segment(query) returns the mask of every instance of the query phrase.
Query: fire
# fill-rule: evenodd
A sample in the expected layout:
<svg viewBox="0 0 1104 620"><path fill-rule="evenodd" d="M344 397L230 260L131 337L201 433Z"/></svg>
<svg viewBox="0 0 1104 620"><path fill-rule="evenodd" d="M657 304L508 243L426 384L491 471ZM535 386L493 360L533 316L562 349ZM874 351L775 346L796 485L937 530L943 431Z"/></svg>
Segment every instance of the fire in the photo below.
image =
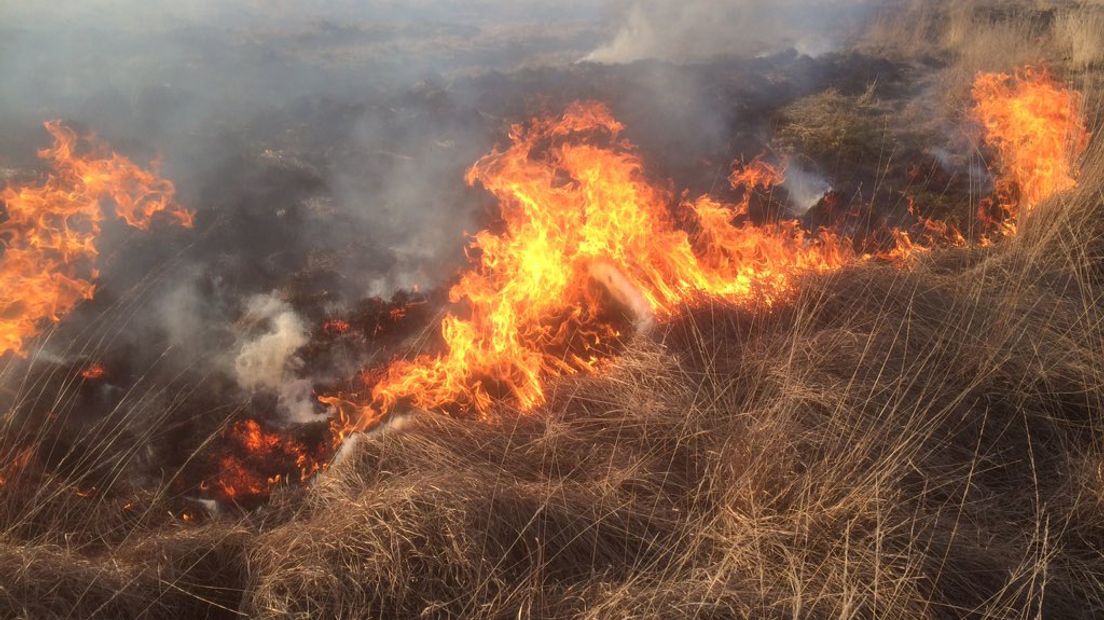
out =
<svg viewBox="0 0 1104 620"><path fill-rule="evenodd" d="M444 353L392 364L372 391L374 405L362 410L368 421L405 398L421 408L486 412L494 397L509 396L524 411L544 402L543 384L548 377L593 371L621 334L617 322L609 318L611 296L640 321L669 318L686 305L708 297L768 306L789 292L798 273L835 269L852 257L849 245L831 234L809 235L794 220L757 225L748 221L747 210L752 191L768 189L781 180L780 171L758 160L735 170L730 180L745 198L733 205L707 197L679 204L668 192L650 183L633 145L620 137L622 126L601 103L576 103L560 118L544 118L511 128L509 145L480 159L467 173L468 184L482 184L500 203L502 232L483 231L475 235L470 248L475 264L450 291L450 302L464 305L464 311L447 315L440 324ZM696 223L696 231L678 228L672 209Z"/></svg>
<svg viewBox="0 0 1104 620"><path fill-rule="evenodd" d="M760 160L736 167L728 180L743 198L732 204L707 196L680 203L644 177L644 166L633 145L620 137L622 126L601 103L575 103L560 118L540 118L511 128L509 144L478 160L466 175L469 185L480 184L499 201L502 226L476 234L470 246L474 264L450 290L449 301L464 308L446 316L440 324L443 353L394 362L382 372L364 373L372 381L370 404L359 406L360 425L368 425L402 400L422 409L486 413L495 398L507 398L524 411L543 403L547 378L595 370L621 335L619 323L610 316L611 297L642 325L668 318L705 297L768 307L790 293L798 274L836 269L857 258L852 241L826 230L808 234L796 220L753 223L748 216L751 196L782 183L783 171ZM1042 73L1026 69L1016 75L980 74L974 86L975 110L1002 162L1006 175L1018 188L1025 209L1075 184L1075 160L1088 143L1076 94L1060 87ZM899 260L934 246L966 246L967 240L953 224L925 218L910 204L916 227L888 231L896 246L874 256ZM345 419L352 401L339 397L324 397ZM1012 232L1016 213L1009 207L997 218L1006 232Z"/></svg>
<svg viewBox="0 0 1104 620"><path fill-rule="evenodd" d="M328 335L335 336L347 333L351 327L348 321L340 319L330 319L323 322L322 327L324 333Z"/></svg>
<svg viewBox="0 0 1104 620"><path fill-rule="evenodd" d="M306 446L293 437L265 431L257 421L249 419L236 423L227 429L226 438L233 447L217 460L218 472L214 479L201 485L201 489L211 492L220 499L233 502L247 502L265 498L274 486L287 479L302 481L307 479L322 468L322 462L310 453Z"/></svg>
<svg viewBox="0 0 1104 620"><path fill-rule="evenodd" d="M895 243L892 248L872 256L866 254L867 258L877 257L890 260L904 260L937 247L965 247L969 242L957 226L950 222L938 220L924 216L918 208L914 196L906 195L909 213L915 220L915 225L908 229L894 228L886 230Z"/></svg>
<svg viewBox="0 0 1104 620"><path fill-rule="evenodd" d="M96 362L91 365L80 372L81 377L88 380L95 380L102 379L106 374L106 368L103 362Z"/></svg>
<svg viewBox="0 0 1104 620"><path fill-rule="evenodd" d="M735 199L681 196L649 180L635 146L622 137L623 127L601 103L575 103L560 116L539 118L511 127L508 143L478 160L467 172L467 183L481 186L498 201L500 221L471 238L469 267L449 291L450 310L439 323L440 351L365 370L351 394L319 396L320 401L338 410L329 431L336 442L405 402L422 409L486 416L499 398L526 412L543 403L549 379L596 371L619 350L627 335L676 316L689 306L713 299L767 309L786 300L803 274L832 271L869 255L856 254L853 240L828 230L806 231L797 220L752 221L752 204L782 183L785 171L760 159L735 165L729 177ZM97 242L109 203L118 219L144 231L159 213L189 227L193 216L175 203L172 183L118 155L83 141L58 123L46 123L56 145L39 153L53 167L41 185L9 186L0 193L6 219L0 223L0 352L20 352L48 321L58 321L95 290ZM1077 94L1060 87L1043 73L1025 70L1015 75L980 74L974 86L975 112L1002 164L1000 210L993 216L1004 232L1013 232L1016 217L1052 194L1075 186L1076 160L1088 143ZM218 500L242 504L265 498L276 484L305 480L323 468L330 446L317 451L290 434L268 431L253 419L228 427L221 452L210 461L218 470L200 488ZM965 245L968 241L953 225L923 217L910 199L910 211L918 223L910 229L887 231L897 246L876 256L897 260L934 246ZM407 321L414 303L375 305L375 324L356 317L356 335L367 340L382 335L384 326ZM353 323L328 318L320 328L330 338L350 332ZM97 363L79 372L85 379L103 378L106 368ZM0 470L0 485L13 476Z"/></svg>
<svg viewBox="0 0 1104 620"><path fill-rule="evenodd" d="M1088 145L1089 135L1083 120L1081 96L1075 91L1065 88L1050 77L1046 71L1027 67L1011 75L1003 73L978 73L973 85L974 115L984 128L987 141L999 155L1002 170L997 182L996 207L984 204L978 215L984 221L1003 220L998 229L1007 234L1014 232L1016 219L1051 195L1075 187L1077 161Z"/></svg>
<svg viewBox="0 0 1104 620"><path fill-rule="evenodd" d="M44 125L55 141L53 147L40 151L39 156L52 167L42 185L6 186L0 194L5 219L0 222L0 242L3 248L0 257L0 354L13 351L20 355L27 340L36 336L46 321L58 322L81 301L92 298L95 290L97 242L105 216L104 202L110 200L116 216L135 228L147 230L155 214L164 214L184 226L192 226L192 214L174 202L175 189L171 182L158 176L156 164L146 170L88 140L80 140L76 134L55 120Z"/></svg>
<svg viewBox="0 0 1104 620"><path fill-rule="evenodd" d="M6 454L0 469L0 488L5 487L9 481L14 479L22 473L34 457L34 448L25 448L13 454Z"/></svg>

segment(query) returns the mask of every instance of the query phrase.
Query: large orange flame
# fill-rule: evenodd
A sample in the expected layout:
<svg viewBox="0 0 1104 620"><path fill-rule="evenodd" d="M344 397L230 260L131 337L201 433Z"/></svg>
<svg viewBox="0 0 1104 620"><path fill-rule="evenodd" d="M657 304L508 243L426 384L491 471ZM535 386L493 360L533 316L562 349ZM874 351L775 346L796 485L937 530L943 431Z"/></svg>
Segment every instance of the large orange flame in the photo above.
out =
<svg viewBox="0 0 1104 620"><path fill-rule="evenodd" d="M107 151L95 144L84 144L72 130L53 120L44 125L55 140L54 147L40 151L39 156L50 163L51 169L42 185L7 186L0 194L4 218L0 225L0 354L10 351L22 354L25 342L37 335L46 321L59 321L81 301L92 298L95 288L97 249L95 245L104 217L103 203L110 199L116 216L134 228L147 229L156 214L163 213L185 226L192 225L192 214L174 202L174 188L171 182L159 177L155 166L150 170L142 169L126 158Z"/></svg>
<svg viewBox="0 0 1104 620"><path fill-rule="evenodd" d="M794 219L755 224L749 216L753 195L768 192L783 181L783 171L759 159L735 166L729 180L739 199L728 203L709 196L678 200L672 193L648 181L634 146L621 138L622 126L603 105L577 102L560 117L540 118L511 128L509 144L479 159L466 174L469 185L481 184L498 202L502 221L475 235L471 244L472 266L460 276L448 295L455 308L440 322L441 352L364 370L361 386L344 393L319 395L319 401L335 410L330 429L334 449L354 430L367 428L401 402L436 411L485 415L499 397L524 411L544 403L548 378L594 371L616 351L624 329L640 330L703 300L715 299L767 308L787 298L801 274L835 270L851 261L870 259L903 260L934 247L965 246L970 242L953 224L924 217L910 196L911 228L883 230L896 245L887 249L863 240L874 254L856 254L852 240L827 230L809 234ZM1075 95L1052 86L1041 74L1025 73L1014 89L1006 76L994 83L1009 88L1003 106L1018 110L1021 89L1033 103L1016 112L1027 126L1047 128L1052 116L1072 123L1055 131L1070 133L1075 143L1067 150L1054 148L1056 141L1003 133L1006 121L993 121L989 137L1028 206L1074 184L1074 160L1087 137L1076 113L1070 118L1052 108L1077 100ZM296 441L263 431L252 421L230 428L229 435L245 451L245 457L223 457L213 486L216 496L235 501L260 498L285 477L253 473L259 464L295 459L300 481L327 465ZM978 77L978 115L996 105L983 75ZM330 338L350 331L349 322L330 318L321 330ZM1015 202L995 222L1014 233ZM1037 87L1058 95L1047 106L1039 102ZM401 319L405 305L390 310L391 319ZM1027 75L1042 82L1026 83Z"/></svg>
<svg viewBox="0 0 1104 620"><path fill-rule="evenodd" d="M522 411L543 403L546 378L592 370L609 351L607 343L619 337L617 323L600 318L611 296L642 321L661 320L702 298L718 298L740 303L770 305L790 292L797 274L835 269L856 258L851 241L824 230L811 236L794 220L755 225L747 218L750 192L772 188L783 180L779 170L759 160L735 169L729 181L744 197L731 205L706 196L674 206L669 193L648 182L633 145L619 137L623 126L599 103L576 103L560 118L542 118L511 128L509 146L483 157L467 173L468 184L481 184L499 200L502 227L477 233L471 246L475 264L450 291L451 302L465 305L462 313L446 315L441 325L444 353L394 362L385 371L364 373L374 381L371 404L360 407L361 425L369 423L404 399L418 408L486 412L496 396L508 396ZM1076 93L1054 83L1045 73L1026 69L1013 76L980 73L974 86L975 110L1002 162L1006 177L1019 186L1020 202L1008 202L994 222L1010 234L1019 211L1075 184L1075 161L1088 143ZM967 241L951 224L925 219L912 209L922 225L915 241L906 229L889 231L897 246L878 256L900 260L934 245L964 245ZM689 219L694 224L680 229L674 222ZM347 404L335 397L324 397L324 402Z"/></svg>
<svg viewBox="0 0 1104 620"><path fill-rule="evenodd" d="M618 337L617 323L598 319L608 309L610 297L621 302L639 322L671 316L684 305L706 297L769 304L790 290L795 273L836 268L850 257L850 247L832 235L810 236L790 220L757 227L747 220L748 196L753 189L765 189L782 180L777 170L757 160L735 172L730 180L746 196L739 204L725 204L708 197L676 206L670 194L648 182L633 145L620 138L622 127L602 104L577 102L560 118L545 118L512 127L509 146L483 157L468 171L467 182L482 185L499 200L502 230L478 232L471 244L476 263L450 291L451 302L465 304L463 314L449 314L440 326L446 352L394 363L372 391L378 411L387 411L403 398L422 408L486 411L494 396L509 396L523 411L543 402L546 377L592 370L603 356L607 342ZM683 210L697 225L694 234L676 226L671 207Z"/></svg>
<svg viewBox="0 0 1104 620"><path fill-rule="evenodd" d="M1083 121L1081 97L1076 91L1064 87L1049 76L1048 72L1028 67L1011 74L999 73L978 73L973 86L974 115L984 127L986 140L996 151L1000 160L1000 173L997 183L996 217L985 207L978 213L982 220L997 224L999 230L1007 234L1014 232L1017 218L1051 195L1075 187L1076 164L1089 143L1089 134Z"/></svg>

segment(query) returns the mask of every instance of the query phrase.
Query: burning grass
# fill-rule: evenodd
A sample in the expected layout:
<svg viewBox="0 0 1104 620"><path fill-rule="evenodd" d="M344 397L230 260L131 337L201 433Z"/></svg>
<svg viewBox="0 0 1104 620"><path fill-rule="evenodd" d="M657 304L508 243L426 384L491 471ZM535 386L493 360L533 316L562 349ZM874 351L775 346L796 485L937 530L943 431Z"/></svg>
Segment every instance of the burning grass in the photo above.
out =
<svg viewBox="0 0 1104 620"><path fill-rule="evenodd" d="M712 616L1006 617L1042 613L1044 617L1090 617L1104 610L1099 553L1104 527L1099 512L1101 342L1099 295L1099 195L1090 191L1034 213L1023 237L997 250L952 250L925 258L908 271L870 264L807 280L798 301L765 315L716 306L687 315L652 338L640 339L605 377L560 380L536 415L502 417L490 425L422 415L401 430L369 438L311 489L299 519L261 535L250 557L256 569L247 608L258 616L411 616L666 617L693 614Z"/></svg>
<svg viewBox="0 0 1104 620"><path fill-rule="evenodd" d="M1100 159L1086 172L1095 184L1034 209L1015 238L989 249L955 249L921 256L908 270L870 263L803 280L798 298L765 314L721 305L701 308L634 342L603 376L564 378L549 385L547 403L525 416L499 405L491 422L422 414L360 441L303 494L284 494L243 522L221 519L194 530L161 518L107 545L66 549L55 525L36 533L5 530L3 607L9 616L64 616L74 609L111 615L169 617L188 609L216 616L234 608L255 617L538 617L740 616L883 617L1008 616L1091 617L1104 610L1101 500L1102 316Z"/></svg>
<svg viewBox="0 0 1104 620"><path fill-rule="evenodd" d="M907 246L909 230L895 230L898 246L877 260L864 259L847 240L803 232L796 221L750 222L748 202L679 198L645 178L643 164L606 108L590 105L514 128L510 143L480 160L469 174L502 203L502 224L475 237L472 265L451 295L467 307L448 315L429 297L372 301L349 316L323 316L300 362L322 364L330 347L381 348L413 317L442 328L430 354L368 368L340 397L322 397L341 411L330 432L347 443L329 468L325 423L299 434L235 417L222 402L198 418L224 420L221 429L150 483L129 475L152 428L171 427L175 408L128 401L121 415L79 429L69 444L46 433L62 401L42 421L5 416L0 492L0 616L25 617L890 617L1096 617L1104 613L1104 417L1104 327L1099 286L1104 282L1104 153L1098 141L1079 171L1076 160L1087 139L1073 100L1045 107L1041 128L1021 129L1040 117L1033 94L1059 99L1070 93L1045 77L987 74L975 80L976 114L1001 162L996 176L1015 188L993 212L1015 227L976 246L916 214L917 227L957 247ZM870 92L855 99L829 90L787 110L796 152L835 152L863 163L886 135L876 129L888 116ZM777 184L780 171L753 161L735 170L733 186L748 193ZM72 367L67 378L91 394L119 370L89 358ZM625 286L593 287L595 261ZM378 427L347 438L367 406ZM198 487L185 480L189 465L204 459ZM682 209L693 227L671 216L666 208Z"/></svg>
<svg viewBox="0 0 1104 620"><path fill-rule="evenodd" d="M0 267L0 355L9 351L22 353L24 342L40 333L44 322L58 322L81 301L92 298L95 288L97 241L105 218L103 203L112 201L116 216L134 228L148 230L155 215L168 216L183 226L192 226L192 214L174 202L175 189L171 182L159 177L155 166L148 171L94 143L89 147L81 142L75 132L53 120L44 125L55 141L54 147L40 151L40 157L50 162L51 169L42 185L10 185L0 191L3 218L0 222L0 245L3 251Z"/></svg>

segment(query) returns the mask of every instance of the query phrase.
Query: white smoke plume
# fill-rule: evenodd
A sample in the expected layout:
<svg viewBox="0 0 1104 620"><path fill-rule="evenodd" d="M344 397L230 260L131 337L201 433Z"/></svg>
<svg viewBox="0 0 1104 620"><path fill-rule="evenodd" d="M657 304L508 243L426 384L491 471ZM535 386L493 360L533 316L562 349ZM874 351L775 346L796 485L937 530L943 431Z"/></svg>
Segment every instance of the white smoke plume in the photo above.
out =
<svg viewBox="0 0 1104 620"><path fill-rule="evenodd" d="M627 8L622 25L612 40L592 51L583 60L597 63L616 64L652 59L680 62L700 60L719 55L759 55L792 48L800 53L815 57L837 49L850 25L874 4L873 0L776 0L769 2L753 0L634 0Z"/></svg>
<svg viewBox="0 0 1104 620"><path fill-rule="evenodd" d="M260 335L241 343L234 361L234 371L237 382L243 389L251 391L267 391L276 394L279 408L289 422L300 423L318 419L314 407L310 381L296 376L295 372L302 368L303 362L297 354L298 350L309 342L309 335L303 322L288 303L272 294L254 296L247 303L246 320L262 327Z"/></svg>
<svg viewBox="0 0 1104 620"><path fill-rule="evenodd" d="M787 162L785 169L785 179L782 185L787 191L798 215L802 215L816 204L832 187L830 182L822 176L814 171L807 168L799 162Z"/></svg>

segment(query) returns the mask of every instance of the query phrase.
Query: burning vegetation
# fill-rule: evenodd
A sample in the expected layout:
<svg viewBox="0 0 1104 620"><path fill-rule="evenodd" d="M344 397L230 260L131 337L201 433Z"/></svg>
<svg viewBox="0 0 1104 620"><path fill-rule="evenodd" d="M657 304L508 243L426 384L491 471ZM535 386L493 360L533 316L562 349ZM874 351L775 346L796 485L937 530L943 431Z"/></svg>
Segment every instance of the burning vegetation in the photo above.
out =
<svg viewBox="0 0 1104 620"><path fill-rule="evenodd" d="M893 60L878 37L895 22L885 17L863 43L886 58L846 51L822 61L787 52L751 60L695 60L703 76L742 71L763 79L731 100L743 117L764 119L694 159L649 132L634 107L602 95L647 66L563 68L561 96L531 97L535 70L471 80L525 96L473 114L488 133L453 191L484 213L463 249L465 266L437 281L418 270L365 287L344 277L353 245L307 251L278 247L250 211L258 201L295 193L297 209L271 209L292 232L326 219L357 233L331 198L360 180L329 183L325 165L261 142L256 158L279 182L268 189L177 193L174 182L55 120L44 125L54 144L39 151L40 167L0 173L0 403L0 561L19 565L0 585L0 616L142 616L532 617L681 616L941 617L945 615L1087 617L1104 612L1103 537L1101 334L1101 166L1091 79L1082 40L1076 64L972 65L951 110L929 88L956 66ZM156 253L166 264L196 247L226 271L172 292L184 300L169 313L185 334L168 337L143 323L163 291L154 267L128 258L122 234L157 240L168 234L156 221L177 226L184 245ZM243 201L244 242L229 250L215 242L228 224L208 203ZM822 67L873 67L868 77L819 83L811 76ZM940 130L889 127L894 115L933 115ZM381 147L369 161L399 171L415 157ZM448 92L420 84L417 96L448 109ZM349 151L327 144L318 150L347 166ZM456 157L456 144L436 139L429 148ZM269 178L240 165L242 185ZM42 589L85 593L50 602Z"/></svg>
<svg viewBox="0 0 1104 620"><path fill-rule="evenodd" d="M1014 233L1016 219L1055 193L1076 187L1076 166L1089 141L1081 108L1080 95L1055 82L1046 71L1027 67L1013 74L995 73L980 73L973 84L974 114L984 128L986 140L997 153L1000 173L991 202L998 211L996 218L990 212L994 207L988 203L979 212L979 219L1006 234Z"/></svg>
<svg viewBox="0 0 1104 620"><path fill-rule="evenodd" d="M97 243L109 203L113 207L115 216L134 228L147 231L156 215L161 214L184 226L192 226L192 213L175 203L173 183L157 176L156 167L148 171L94 143L82 144L75 132L54 120L44 126L54 140L53 147L42 150L38 155L51 166L42 183L35 185L8 185L0 194L4 217L0 224L3 252L0 271L0 354L12 351L23 354L26 341L39 334L45 323L60 321L78 302L91 298L95 290Z"/></svg>
<svg viewBox="0 0 1104 620"><path fill-rule="evenodd" d="M830 268L842 262L833 238L808 239L795 223L761 227L746 222L747 203L728 206L705 198L680 208L695 215L700 233L694 237L674 224L676 216L667 211L672 198L647 180L640 160L620 137L621 125L601 104L574 103L562 117L539 119L511 128L511 145L479 160L468 173L468 182L481 184L497 198L504 230L476 233L471 246L478 266L462 275L449 294L451 302L467 304L466 319L451 314L442 321L441 330L447 353L392 365L372 391L381 411L389 411L404 397L418 408L443 410L452 407L485 413L497 397L507 396L525 411L544 402L543 384L552 376L593 371L629 325L672 316L694 298L708 297L768 301L789 288L794 272ZM778 171L757 160L731 176L735 188L746 195L779 181ZM618 305L632 317L620 327L610 316L612 305Z"/></svg>
<svg viewBox="0 0 1104 620"><path fill-rule="evenodd" d="M496 400L507 397L525 411L545 402L543 386L551 377L592 372L615 352L624 332L656 320L667 320L708 299L765 308L786 297L800 275L837 270L860 257L898 259L937 245L962 245L966 240L954 225L925 218L909 207L917 221L918 241L911 240L907 229L892 229L893 248L862 254L865 242L826 228L808 233L796 219L755 224L748 215L752 195L782 185L784 170L758 159L735 166L728 180L743 199L730 205L708 196L678 200L648 180L633 145L620 137L623 127L601 103L575 103L560 117L541 118L510 128L510 145L484 157L467 172L468 184L480 184L497 198L504 230L476 233L470 248L478 266L462 275L449 292L450 302L466 304L466 317L445 316L440 327L446 353L393 363L372 389L373 402L362 409L362 426L368 426L403 400L420 409L485 414ZM1027 68L1017 76L979 73L974 86L975 114L1003 163L996 189L1003 202L1012 193L1021 198L1014 203L1002 202L1000 218L989 223L1012 232L1021 210L1074 186L1073 169L1088 143L1076 93L1055 84L1046 73ZM611 305L630 315L627 321L611 317ZM686 230L675 223L690 220Z"/></svg>
<svg viewBox="0 0 1104 620"><path fill-rule="evenodd" d="M245 420L233 424L226 433L223 454L217 462L217 471L212 480L201 484L201 491L210 491L211 496L230 505L249 507L252 503L267 497L271 488L282 483L301 483L308 480L321 469L322 463L319 458L311 454L305 445L292 436L265 431L256 420Z"/></svg>
<svg viewBox="0 0 1104 620"><path fill-rule="evenodd" d="M706 195L694 199L673 195L647 178L644 163L622 134L623 126L598 102L573 103L562 116L537 118L510 128L510 144L481 158L467 173L467 183L484 187L498 200L500 224L474 235L469 253L476 265L459 276L447 299L458 309L447 311L438 328L442 352L364 369L353 382L361 385L318 397L334 414L329 426L333 444L308 448L274 433L264 441L241 441L244 428L235 424L227 434L243 457L220 457L217 478L200 486L204 494L226 501L263 499L276 484L306 480L320 469L352 431L369 429L400 407L482 418L503 401L526 412L546 402L545 385L557 377L595 373L623 350L633 334L705 304L720 302L765 311L791 297L796 283L803 276L834 271L860 260L901 261L937 247L961 247L969 243L954 224L925 217L910 199L909 213L915 224L884 231L890 245L823 227L810 233L796 218L755 223L749 212L752 200L784 184L785 170L760 159L734 164L728 181L739 200L728 204ZM1016 76L982 73L975 78L973 111L1001 164L994 191L985 204L1001 201L997 219L985 219L977 243L991 243L987 227L1011 235L1022 212L1056 193L1074 188L1073 171L1088 142L1077 94L1055 83L1046 72L1025 68ZM384 310L368 332L374 340L406 316L409 306L401 301ZM352 329L348 320L331 318L322 323L322 336L339 339ZM261 432L255 420L247 420L254 434Z"/></svg>

